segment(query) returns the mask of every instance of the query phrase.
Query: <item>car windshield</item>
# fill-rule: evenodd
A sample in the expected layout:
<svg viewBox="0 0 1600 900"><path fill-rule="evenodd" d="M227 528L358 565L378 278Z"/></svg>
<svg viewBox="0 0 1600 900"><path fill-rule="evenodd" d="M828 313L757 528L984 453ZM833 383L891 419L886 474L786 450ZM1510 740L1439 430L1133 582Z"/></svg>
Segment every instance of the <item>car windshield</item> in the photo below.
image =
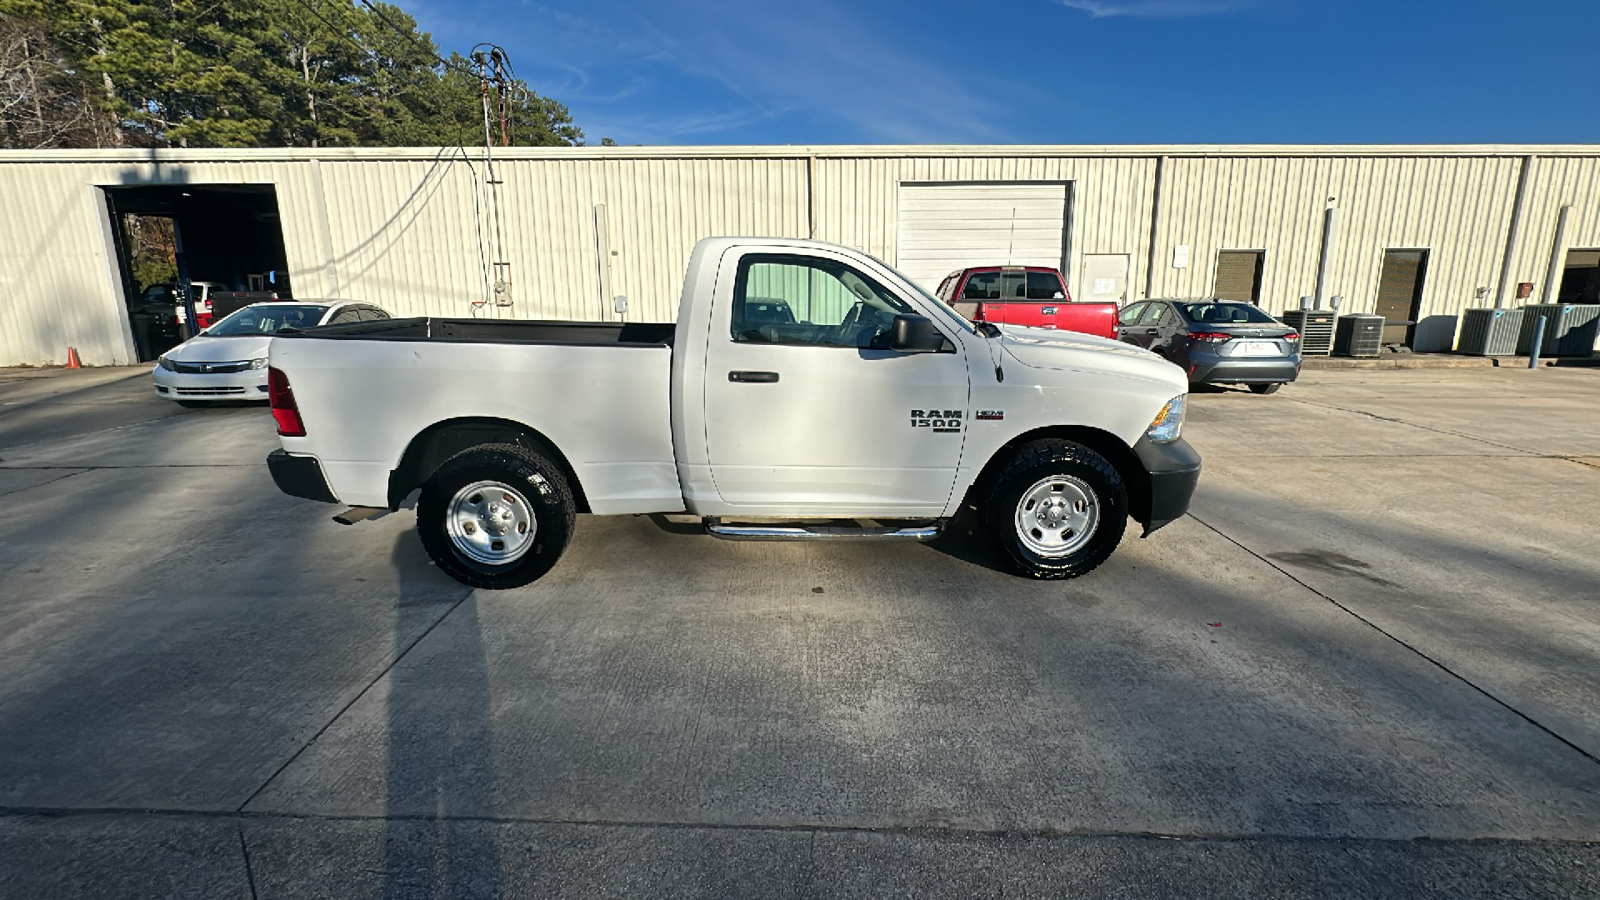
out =
<svg viewBox="0 0 1600 900"><path fill-rule="evenodd" d="M917 282L898 270L888 265L875 257L869 257L896 275L904 282L912 287L934 307L943 313L970 333L976 333L976 328L969 320L943 301L925 289Z"/></svg>
<svg viewBox="0 0 1600 900"><path fill-rule="evenodd" d="M1191 322L1211 324L1279 324L1276 320L1252 305L1239 302L1195 302L1175 304Z"/></svg>
<svg viewBox="0 0 1600 900"><path fill-rule="evenodd" d="M316 305L297 305L264 304L245 307L221 320L205 331L206 336L232 336L270 334L288 328L303 328L316 326L328 308Z"/></svg>

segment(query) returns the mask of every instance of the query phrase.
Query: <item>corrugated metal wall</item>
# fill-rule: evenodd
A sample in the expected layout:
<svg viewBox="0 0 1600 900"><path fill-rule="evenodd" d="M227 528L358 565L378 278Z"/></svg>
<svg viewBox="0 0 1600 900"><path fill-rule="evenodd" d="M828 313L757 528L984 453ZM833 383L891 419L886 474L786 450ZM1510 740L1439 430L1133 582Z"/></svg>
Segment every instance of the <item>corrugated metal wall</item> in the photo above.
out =
<svg viewBox="0 0 1600 900"><path fill-rule="evenodd" d="M1498 288L1523 158L1533 156L1509 282L1533 281L1541 295L1561 205L1570 205L1567 247L1600 247L1600 148L1594 147L1168 147L578 148L506 151L498 160L498 228L480 150L164 151L156 155L123 151L0 152L0 365L60 363L71 344L89 365L128 362L131 350L101 186L256 182L275 186L296 294L368 299L401 314L469 315L486 296L489 262L508 262L514 307L475 313L529 318L614 319L608 295L630 297L629 320L673 319L685 263L696 240L711 235L813 237L865 250L895 264L899 188L903 183L1066 182L1069 188L1068 285L1080 296L1084 254L1130 254L1130 298L1208 294L1219 250L1264 250L1262 304L1276 313L1315 289L1325 208L1340 209L1326 293L1344 295L1348 312L1372 310L1384 249L1427 249L1429 260L1419 340L1433 350L1451 343L1459 310L1476 304L1477 287ZM1172 268L1173 247L1190 247L1188 268ZM1160 202L1154 204L1160 159Z"/></svg>
<svg viewBox="0 0 1600 900"><path fill-rule="evenodd" d="M1212 290L1218 251L1232 249L1264 250L1262 306L1272 312L1298 307L1299 297L1315 294L1326 208L1338 208L1325 294L1344 297L1343 312L1373 312L1385 249L1422 249L1430 251L1421 316L1436 318L1418 329L1426 350L1452 347L1459 310L1477 305L1476 288L1497 286L1520 162L1516 157L1358 157L1169 158L1163 194L1153 294L1201 297ZM1188 268L1172 268L1172 246L1191 246Z"/></svg>

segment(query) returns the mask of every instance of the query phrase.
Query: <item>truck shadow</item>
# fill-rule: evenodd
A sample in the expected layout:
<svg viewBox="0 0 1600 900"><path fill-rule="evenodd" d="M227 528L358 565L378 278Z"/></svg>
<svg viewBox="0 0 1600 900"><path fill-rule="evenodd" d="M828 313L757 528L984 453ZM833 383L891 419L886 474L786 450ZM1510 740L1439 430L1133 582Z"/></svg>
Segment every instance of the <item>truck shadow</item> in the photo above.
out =
<svg viewBox="0 0 1600 900"><path fill-rule="evenodd" d="M391 559L402 581L396 599L396 663L389 673L386 709L387 761L381 897L390 900L405 898L499 897L501 893L499 851L487 829L458 827L459 818L489 819L494 815L497 772L488 672L478 614L479 595L469 595L419 638L412 640L401 626L412 585L436 588L440 575L431 565L414 529L407 529L396 537ZM445 666L451 674L448 693L442 693L437 673Z"/></svg>
<svg viewBox="0 0 1600 900"><path fill-rule="evenodd" d="M925 545L934 551L970 564L1004 574L1011 574L1011 568L995 547L993 540L983 531L981 519L972 510L964 508L946 524L939 537Z"/></svg>

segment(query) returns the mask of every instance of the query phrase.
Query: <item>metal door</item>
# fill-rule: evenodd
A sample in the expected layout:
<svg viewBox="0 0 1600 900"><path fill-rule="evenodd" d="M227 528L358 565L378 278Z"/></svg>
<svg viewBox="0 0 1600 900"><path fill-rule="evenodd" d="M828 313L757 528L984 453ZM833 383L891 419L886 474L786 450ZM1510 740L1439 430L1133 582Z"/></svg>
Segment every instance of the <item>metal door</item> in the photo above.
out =
<svg viewBox="0 0 1600 900"><path fill-rule="evenodd" d="M1219 251L1215 276L1213 296L1217 299L1245 302L1259 305L1264 261L1264 253L1260 251Z"/></svg>
<svg viewBox="0 0 1600 900"><path fill-rule="evenodd" d="M951 339L948 353L903 353L871 347L866 335L898 312L916 312L916 304L897 296L845 262L820 255L744 254L726 296L720 284L707 353L704 387L707 453L712 479L722 500L757 516L814 515L880 517L939 516L948 501L967 428L968 373L961 342ZM854 322L870 323L851 337Z"/></svg>
<svg viewBox="0 0 1600 900"><path fill-rule="evenodd" d="M899 188L896 268L929 290L951 271L974 266L1010 265L1061 268L1067 242L1067 185L1061 184L994 183L990 184L901 184Z"/></svg>
<svg viewBox="0 0 1600 900"><path fill-rule="evenodd" d="M1386 250L1384 256L1374 313L1384 317L1386 323L1383 330L1382 343L1410 345L1419 315L1427 263L1427 250Z"/></svg>
<svg viewBox="0 0 1600 900"><path fill-rule="evenodd" d="M1127 286L1130 267L1130 257L1126 254L1085 254L1082 279L1075 300L1123 303L1127 297Z"/></svg>

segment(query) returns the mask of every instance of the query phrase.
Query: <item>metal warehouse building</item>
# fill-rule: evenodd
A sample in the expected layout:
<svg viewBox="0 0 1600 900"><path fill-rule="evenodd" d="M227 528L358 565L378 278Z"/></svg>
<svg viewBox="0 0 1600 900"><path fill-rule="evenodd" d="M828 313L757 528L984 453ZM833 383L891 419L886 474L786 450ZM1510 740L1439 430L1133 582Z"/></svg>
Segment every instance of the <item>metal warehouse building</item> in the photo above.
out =
<svg viewBox="0 0 1600 900"><path fill-rule="evenodd" d="M122 223L130 215L168 216L178 227L190 276L246 289L271 287L296 297L364 299L403 315L662 321L673 319L684 265L696 240L713 235L809 237L861 248L932 288L950 270L969 264L1007 262L1061 267L1078 300L1216 295L1256 301L1271 313L1298 307L1302 296L1344 297L1343 312L1377 312L1402 323L1394 337L1423 351L1452 349L1464 308L1593 297L1600 284L1600 146L1490 146L1130 146L634 148L505 149L487 161L482 149L0 151L0 365L62 363L73 346L86 364L123 364L138 359L128 310L135 291ZM630 298L624 314L612 300Z"/></svg>

